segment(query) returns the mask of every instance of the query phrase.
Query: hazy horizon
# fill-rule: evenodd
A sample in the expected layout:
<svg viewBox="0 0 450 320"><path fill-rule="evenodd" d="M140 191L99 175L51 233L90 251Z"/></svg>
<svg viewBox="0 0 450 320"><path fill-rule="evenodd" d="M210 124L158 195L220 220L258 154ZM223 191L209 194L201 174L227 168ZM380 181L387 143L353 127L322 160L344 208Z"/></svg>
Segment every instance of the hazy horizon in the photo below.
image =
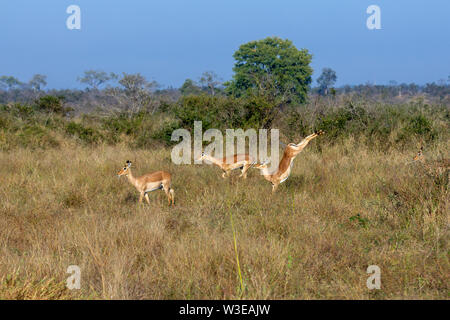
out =
<svg viewBox="0 0 450 320"><path fill-rule="evenodd" d="M134 0L125 3L101 0L94 2L83 0L61 1L56 5L48 0L37 2L21 0L0 4L0 35L2 42L0 75L10 75L27 82L36 73L47 75L48 89L85 88L76 79L89 69L120 73L140 73L148 79L157 81L164 87L180 87L187 77L197 81L203 71L214 71L225 81L232 78L234 61L232 56L242 43L271 36L292 40L296 48L306 48L313 54L313 86L322 69L328 67L334 69L339 77L336 86L363 84L369 82L375 84L388 84L391 79L401 83L423 84L447 79L450 74L450 42L444 40L450 33L450 26L446 17L450 3L438 0L426 2L422 1L350 0L339 2L326 0L304 3L293 1L250 1L243 3L233 0L223 3L212 3L205 0L197 0L187 3L180 0L142 2ZM381 30L369 30L366 26L367 6L377 4L381 9ZM67 7L74 4L81 8L81 30L70 30L66 27Z"/></svg>

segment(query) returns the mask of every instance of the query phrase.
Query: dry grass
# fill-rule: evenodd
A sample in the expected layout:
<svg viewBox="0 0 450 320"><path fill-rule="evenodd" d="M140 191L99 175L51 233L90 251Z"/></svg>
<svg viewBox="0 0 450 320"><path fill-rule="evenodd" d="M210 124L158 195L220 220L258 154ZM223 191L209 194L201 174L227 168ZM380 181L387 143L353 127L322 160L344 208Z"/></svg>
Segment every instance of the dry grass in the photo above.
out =
<svg viewBox="0 0 450 320"><path fill-rule="evenodd" d="M73 146L48 151L20 149L10 153L0 152L0 299L179 299L394 299L415 298L424 299L449 298L448 191L447 177L432 178L417 164L405 165L416 151L383 153L355 146L350 138L345 145L326 148L320 153L316 152L315 142L296 159L291 177L271 196L271 186L253 169L246 181L237 179L236 172L230 180L223 180L218 169L206 165L176 166L170 162L170 150L135 151L123 146L90 148ZM127 159L133 160L136 175L161 168L172 172L177 205L169 209L162 191L151 193L152 205L139 206L137 191L124 179L118 179L115 174ZM382 289L370 291L366 286L366 268L373 263L381 268ZM65 289L68 265L78 265L81 269L81 291ZM233 215L244 287L241 293L229 213ZM448 154L447 145L440 145L434 150Z"/></svg>

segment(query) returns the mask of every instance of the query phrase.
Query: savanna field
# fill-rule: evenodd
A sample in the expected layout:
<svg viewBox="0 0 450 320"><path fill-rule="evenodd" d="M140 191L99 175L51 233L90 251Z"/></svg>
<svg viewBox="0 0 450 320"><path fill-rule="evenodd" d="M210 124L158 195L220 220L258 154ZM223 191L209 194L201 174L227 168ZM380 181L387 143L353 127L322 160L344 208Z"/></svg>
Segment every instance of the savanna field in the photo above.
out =
<svg viewBox="0 0 450 320"><path fill-rule="evenodd" d="M270 128L280 128L282 142L297 142L314 130L322 129L327 133L313 141L295 159L292 174L272 196L270 184L253 168L245 181L236 172L228 179L222 179L220 169L209 165L174 165L171 160L170 133L177 125L190 128L193 120L202 120L211 127L231 117L215 111L214 120L198 106L208 105L208 110L214 110L214 106L229 103L221 98L206 98L208 103L199 103L193 98L182 105L166 106L162 112L133 115L106 115L98 113L67 116L53 109L15 104L1 106L0 117L0 299L448 299L450 291L448 170L437 174L421 163L410 161L422 145L428 160L449 158L449 102L428 102L418 98L397 104L339 99L301 106L289 111L284 110L270 121ZM150 193L151 205L138 205L138 191L123 177L119 179L116 174L128 159L132 161L134 176L158 170L171 171L176 205L169 208L164 191ZM66 289L67 267L76 264L81 268L81 290ZM372 264L381 268L381 290L369 290L366 285L367 269ZM232 104L240 107L233 111L245 114L246 105ZM226 123L227 127L246 127L241 123ZM235 236L239 263L238 269L233 232Z"/></svg>

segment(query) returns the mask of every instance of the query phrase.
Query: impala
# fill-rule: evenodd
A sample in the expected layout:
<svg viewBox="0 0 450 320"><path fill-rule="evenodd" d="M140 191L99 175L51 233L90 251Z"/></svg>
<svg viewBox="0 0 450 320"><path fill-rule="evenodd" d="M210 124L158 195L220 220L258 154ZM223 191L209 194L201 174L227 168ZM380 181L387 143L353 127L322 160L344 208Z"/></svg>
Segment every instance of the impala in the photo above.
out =
<svg viewBox="0 0 450 320"><path fill-rule="evenodd" d="M432 160L433 161L426 160L424 155L423 152L423 147L421 147L419 151L413 159L413 162L419 162L423 164L431 173L441 174L450 169L450 159Z"/></svg>
<svg viewBox="0 0 450 320"><path fill-rule="evenodd" d="M272 183L272 192L275 192L280 184L286 180L287 180L291 172L291 171L295 157L306 147L311 140L320 135L325 134L321 130L306 137L304 140L297 144L291 143L287 145L284 151L283 156L279 164L277 169L274 173L270 173L268 167L269 160L267 160L261 164L255 165L255 168L260 169L265 179Z"/></svg>
<svg viewBox="0 0 450 320"><path fill-rule="evenodd" d="M126 164L117 174L119 177L125 175L128 179L131 184L135 186L138 191L140 192L139 203L142 203L144 196L148 204L150 204L148 193L156 190L163 189L165 192L168 198L169 205L174 204L174 191L171 187L171 173L164 171L158 171L151 173L149 173L139 177L134 177L131 171L131 161L127 161Z"/></svg>
<svg viewBox="0 0 450 320"><path fill-rule="evenodd" d="M240 154L232 156L219 159L206 154L203 151L201 157L196 160L198 161L207 160L222 169L223 173L222 178L228 177L230 175L231 171L237 169L241 169L241 174L239 177L246 179L248 169L255 165L256 161L248 154Z"/></svg>

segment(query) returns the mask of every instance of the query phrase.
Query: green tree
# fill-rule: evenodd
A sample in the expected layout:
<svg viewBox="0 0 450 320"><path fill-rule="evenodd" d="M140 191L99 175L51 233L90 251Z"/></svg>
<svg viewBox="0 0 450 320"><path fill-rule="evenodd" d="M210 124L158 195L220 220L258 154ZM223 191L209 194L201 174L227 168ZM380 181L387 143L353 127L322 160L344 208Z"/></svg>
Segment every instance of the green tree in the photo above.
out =
<svg viewBox="0 0 450 320"><path fill-rule="evenodd" d="M233 69L235 73L232 80L225 84L228 93L238 97L249 94L265 95L273 100L277 100L282 103L297 102L304 102L307 96L307 91L312 80L311 77L313 71L310 65L312 56L307 49L298 50L289 39L284 40L277 37L269 37L262 40L254 41L241 45L239 49L233 55L236 61L235 65Z"/></svg>
<svg viewBox="0 0 450 320"><path fill-rule="evenodd" d="M211 71L205 71L200 78L200 82L202 86L208 90L210 94L214 96L216 87L220 85L221 83L219 78L215 72Z"/></svg>
<svg viewBox="0 0 450 320"><path fill-rule="evenodd" d="M317 80L317 81L319 85L319 93L327 96L329 88L333 86L336 82L337 78L336 72L330 68L324 68L321 75L320 76Z"/></svg>
<svg viewBox="0 0 450 320"><path fill-rule="evenodd" d="M191 79L186 79L180 89L181 94L185 96L188 95L195 94L193 95L199 94L201 93L201 89L197 84L196 82Z"/></svg>
<svg viewBox="0 0 450 320"><path fill-rule="evenodd" d="M41 89L47 85L46 78L48 78L44 75L39 74L35 74L29 82L28 84L30 87L36 91L40 91Z"/></svg>
<svg viewBox="0 0 450 320"><path fill-rule="evenodd" d="M4 89L6 88L8 89L12 89L17 88L23 85L23 83L21 82L16 78L12 76L1 76L0 79L0 87Z"/></svg>
<svg viewBox="0 0 450 320"><path fill-rule="evenodd" d="M116 74L112 73L109 74L103 71L89 70L87 70L82 77L78 77L78 81L81 83L85 84L92 88L96 90L102 85L112 80L116 80L118 77Z"/></svg>
<svg viewBox="0 0 450 320"><path fill-rule="evenodd" d="M68 111L65 107L64 109L63 102L64 98L62 97L58 97L50 95L45 95L47 96L40 97L36 102L37 107L39 111L41 111L51 113L57 113L61 114L67 111Z"/></svg>
<svg viewBox="0 0 450 320"><path fill-rule="evenodd" d="M148 82L140 73L132 74L128 74L124 72L122 77L118 82L121 86L121 88L113 88L107 89L107 94L112 95L117 100L118 104L123 106L131 113L139 112L145 109L152 112L156 111L156 106L152 98L152 93L161 86L155 81Z"/></svg>

